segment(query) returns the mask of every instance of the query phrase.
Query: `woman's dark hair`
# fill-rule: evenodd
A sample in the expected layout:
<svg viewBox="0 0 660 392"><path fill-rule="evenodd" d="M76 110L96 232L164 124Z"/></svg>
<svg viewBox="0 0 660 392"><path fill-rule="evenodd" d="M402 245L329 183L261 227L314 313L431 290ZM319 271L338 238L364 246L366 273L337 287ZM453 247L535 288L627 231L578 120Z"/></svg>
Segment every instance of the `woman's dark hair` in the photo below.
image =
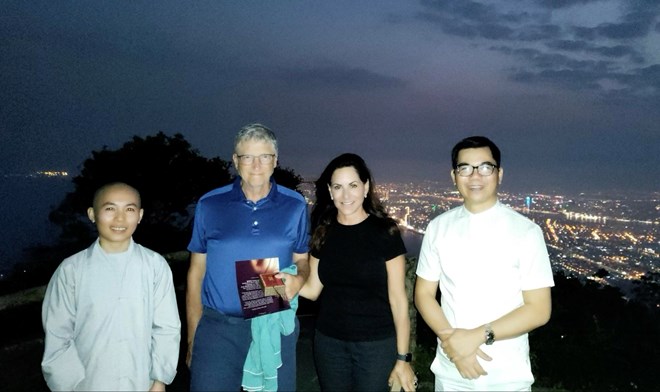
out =
<svg viewBox="0 0 660 392"><path fill-rule="evenodd" d="M375 184L372 175L365 162L361 157L356 154L350 153L345 153L336 157L329 163L315 183L316 188L315 192L316 200L313 206L311 214L311 225L312 231L311 250L319 250L323 244L329 227L337 218L337 210L330 196L328 188L330 186L333 173L338 169L347 167L351 167L355 169L360 179L364 183L369 182L369 186L366 197L363 201L362 206L367 213L374 216L387 226L391 234L397 229L396 222L389 217L375 192Z"/></svg>

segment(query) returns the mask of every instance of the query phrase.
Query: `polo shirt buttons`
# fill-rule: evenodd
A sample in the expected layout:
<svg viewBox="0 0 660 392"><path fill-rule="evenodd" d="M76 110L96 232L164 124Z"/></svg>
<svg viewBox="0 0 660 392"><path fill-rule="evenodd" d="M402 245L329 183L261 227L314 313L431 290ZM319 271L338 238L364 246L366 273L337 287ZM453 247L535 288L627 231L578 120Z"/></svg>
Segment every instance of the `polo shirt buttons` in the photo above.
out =
<svg viewBox="0 0 660 392"><path fill-rule="evenodd" d="M259 235L260 233L260 229L258 225L260 223L256 220L252 222L251 233L254 235Z"/></svg>

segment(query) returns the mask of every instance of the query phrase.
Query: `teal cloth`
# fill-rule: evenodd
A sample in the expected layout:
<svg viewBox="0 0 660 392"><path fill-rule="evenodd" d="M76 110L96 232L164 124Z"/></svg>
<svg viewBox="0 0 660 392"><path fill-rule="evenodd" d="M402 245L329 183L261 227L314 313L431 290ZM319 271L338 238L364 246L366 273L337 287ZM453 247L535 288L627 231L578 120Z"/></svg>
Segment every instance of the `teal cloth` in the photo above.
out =
<svg viewBox="0 0 660 392"><path fill-rule="evenodd" d="M290 302L290 309L257 317L251 320L252 341L244 365L242 385L245 391L277 391L278 387L277 378L277 369L282 366L281 353L281 335L287 336L294 332L295 326L295 316L298 305L298 294ZM280 271L293 275L297 275L297 268L295 264Z"/></svg>

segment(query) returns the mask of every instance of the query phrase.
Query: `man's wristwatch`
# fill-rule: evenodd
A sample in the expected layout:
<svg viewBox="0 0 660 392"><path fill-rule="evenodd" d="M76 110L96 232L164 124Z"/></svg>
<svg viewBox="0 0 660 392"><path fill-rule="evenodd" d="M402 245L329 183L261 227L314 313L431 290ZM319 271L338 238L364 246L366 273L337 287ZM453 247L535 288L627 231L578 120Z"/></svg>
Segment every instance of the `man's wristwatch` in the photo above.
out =
<svg viewBox="0 0 660 392"><path fill-rule="evenodd" d="M490 324L486 324L485 327L485 344L487 345L491 345L493 344L495 340L495 336L491 326Z"/></svg>
<svg viewBox="0 0 660 392"><path fill-rule="evenodd" d="M396 355L397 360L399 360L407 362L411 362L412 360L412 353L402 354L397 353L397 357Z"/></svg>

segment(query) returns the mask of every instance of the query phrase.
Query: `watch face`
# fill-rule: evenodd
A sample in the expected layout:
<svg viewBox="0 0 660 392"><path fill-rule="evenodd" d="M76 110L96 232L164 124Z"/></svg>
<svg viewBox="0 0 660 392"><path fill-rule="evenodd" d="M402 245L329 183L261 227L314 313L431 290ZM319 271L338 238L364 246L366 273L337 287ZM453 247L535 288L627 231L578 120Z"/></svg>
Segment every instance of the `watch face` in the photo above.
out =
<svg viewBox="0 0 660 392"><path fill-rule="evenodd" d="M402 354L398 354L397 352L397 359L403 361L407 362L411 362L412 360L412 353Z"/></svg>
<svg viewBox="0 0 660 392"><path fill-rule="evenodd" d="M492 345L494 342L494 332L491 330L487 330L486 333L486 340L485 344L488 345Z"/></svg>

